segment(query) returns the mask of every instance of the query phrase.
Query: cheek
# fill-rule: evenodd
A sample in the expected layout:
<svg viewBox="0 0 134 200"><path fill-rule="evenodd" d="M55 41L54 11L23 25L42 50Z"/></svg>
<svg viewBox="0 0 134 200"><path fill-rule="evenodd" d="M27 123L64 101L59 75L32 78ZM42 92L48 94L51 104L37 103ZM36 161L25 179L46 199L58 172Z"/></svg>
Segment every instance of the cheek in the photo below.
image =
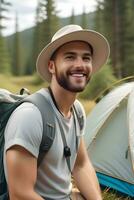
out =
<svg viewBox="0 0 134 200"><path fill-rule="evenodd" d="M91 75L93 70L92 65L90 68L90 75Z"/></svg>
<svg viewBox="0 0 134 200"><path fill-rule="evenodd" d="M87 68L89 75L91 75L93 70L92 64L90 64Z"/></svg>

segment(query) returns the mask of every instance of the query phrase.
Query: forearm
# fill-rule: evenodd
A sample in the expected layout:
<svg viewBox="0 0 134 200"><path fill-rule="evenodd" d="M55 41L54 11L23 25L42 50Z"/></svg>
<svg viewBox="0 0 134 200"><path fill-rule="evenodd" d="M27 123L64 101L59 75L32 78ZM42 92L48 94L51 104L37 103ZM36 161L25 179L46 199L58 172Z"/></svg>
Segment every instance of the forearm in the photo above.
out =
<svg viewBox="0 0 134 200"><path fill-rule="evenodd" d="M97 179L95 171L91 164L92 163L87 163L89 164L86 164L82 167L78 167L74 170L73 175L75 182L82 195L84 196L86 200L102 200L100 187L98 181L98 179Z"/></svg>
<svg viewBox="0 0 134 200"><path fill-rule="evenodd" d="M45 200L43 198L34 191L33 190L31 191L25 191L19 190L21 191L13 192L9 192L10 198L10 200L31 200L29 199L36 200Z"/></svg>

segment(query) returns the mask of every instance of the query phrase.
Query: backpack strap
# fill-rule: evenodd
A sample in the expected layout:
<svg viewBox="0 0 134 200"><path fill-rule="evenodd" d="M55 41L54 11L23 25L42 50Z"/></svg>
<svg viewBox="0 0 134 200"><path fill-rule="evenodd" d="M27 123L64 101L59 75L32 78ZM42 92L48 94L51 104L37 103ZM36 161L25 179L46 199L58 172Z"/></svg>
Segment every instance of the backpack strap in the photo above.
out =
<svg viewBox="0 0 134 200"><path fill-rule="evenodd" d="M49 101L42 94L38 93L35 93L27 97L22 101L25 102L30 102L34 104L38 108L41 113L43 125L43 131L42 138L39 151L38 162L37 161L38 165L39 166L44 156L44 154L46 154L50 148L53 142L55 135L55 119L53 113L52 107L50 105Z"/></svg>
<svg viewBox="0 0 134 200"><path fill-rule="evenodd" d="M82 130L84 126L84 116L83 111L80 104L78 100L76 100L73 105L74 110L76 114L77 118L80 128L80 130Z"/></svg>
<svg viewBox="0 0 134 200"><path fill-rule="evenodd" d="M43 131L42 138L40 146L39 155L37 164L40 165L42 160L44 156L44 154L46 154L50 148L54 140L55 134L55 118L53 114L53 110L47 98L41 94L39 93L35 93L31 95L30 95L21 101L22 102L30 102L34 104L38 108L41 113L43 124ZM74 103L73 107L76 114L77 119L80 127L80 130L82 130L84 125L84 117L83 112L81 108L80 103L76 100ZM76 135L76 149L78 149L78 138ZM70 156L67 156L67 163L69 167L70 165L70 161L68 161ZM64 141L65 141L62 136L64 147L65 146L67 146L65 142ZM70 166L69 169L70 171Z"/></svg>
<svg viewBox="0 0 134 200"><path fill-rule="evenodd" d="M76 138L76 152L78 149L78 145L79 147L78 141L78 137L76 133L80 130L81 131L83 129L84 125L84 114L80 104L78 100L75 100L74 104L73 105L73 109L75 113L76 117L76 119L75 118L74 116L74 120L75 124L76 132L75 130ZM78 121L79 126L79 130L77 127L77 123L76 120Z"/></svg>

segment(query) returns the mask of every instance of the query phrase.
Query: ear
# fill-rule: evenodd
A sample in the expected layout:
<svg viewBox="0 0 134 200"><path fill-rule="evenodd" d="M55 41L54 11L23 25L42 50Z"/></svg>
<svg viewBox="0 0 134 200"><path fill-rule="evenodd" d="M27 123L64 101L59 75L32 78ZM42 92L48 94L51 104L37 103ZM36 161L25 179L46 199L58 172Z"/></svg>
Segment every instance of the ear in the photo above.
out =
<svg viewBox="0 0 134 200"><path fill-rule="evenodd" d="M48 65L48 69L51 74L54 74L55 72L55 65L53 60L49 60Z"/></svg>

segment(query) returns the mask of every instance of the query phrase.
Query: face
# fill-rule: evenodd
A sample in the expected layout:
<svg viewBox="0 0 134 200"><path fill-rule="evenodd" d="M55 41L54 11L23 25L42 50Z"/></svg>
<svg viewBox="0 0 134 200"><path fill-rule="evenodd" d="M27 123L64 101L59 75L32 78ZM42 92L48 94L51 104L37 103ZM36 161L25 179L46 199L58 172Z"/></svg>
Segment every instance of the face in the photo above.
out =
<svg viewBox="0 0 134 200"><path fill-rule="evenodd" d="M84 42L80 41L74 41L76 42L71 42L64 45L58 49L54 57L53 64L54 69L54 73L51 75L54 76L58 84L65 89L72 92L79 92L83 91L90 79L91 74L92 70L92 59L91 50L88 44Z"/></svg>

